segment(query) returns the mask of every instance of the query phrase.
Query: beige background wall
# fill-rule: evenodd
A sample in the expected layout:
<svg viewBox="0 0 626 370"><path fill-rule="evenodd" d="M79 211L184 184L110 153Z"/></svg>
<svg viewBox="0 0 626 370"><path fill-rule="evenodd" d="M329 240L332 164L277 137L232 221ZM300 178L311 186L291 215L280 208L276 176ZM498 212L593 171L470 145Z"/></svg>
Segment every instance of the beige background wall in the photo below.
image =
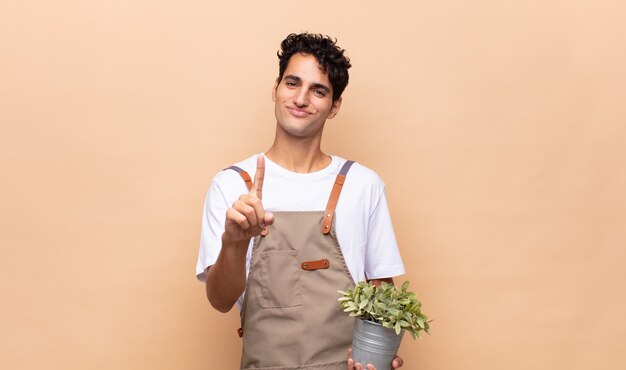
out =
<svg viewBox="0 0 626 370"><path fill-rule="evenodd" d="M215 171L270 146L274 127L270 89L277 72L275 52L286 34L307 30L336 36L354 62L340 115L327 126L324 150L357 160L377 171L386 180L393 221L409 273L405 276L424 302L424 311L433 318L432 335L421 342L405 340L401 349L408 369L450 370L525 369L624 369L626 282L626 149L626 7L621 1L396 1L383 6L378 2L346 1L290 2L58 1L0 0L0 239L0 369L235 369L238 363L237 313L219 314L211 309L194 274L204 194Z"/></svg>

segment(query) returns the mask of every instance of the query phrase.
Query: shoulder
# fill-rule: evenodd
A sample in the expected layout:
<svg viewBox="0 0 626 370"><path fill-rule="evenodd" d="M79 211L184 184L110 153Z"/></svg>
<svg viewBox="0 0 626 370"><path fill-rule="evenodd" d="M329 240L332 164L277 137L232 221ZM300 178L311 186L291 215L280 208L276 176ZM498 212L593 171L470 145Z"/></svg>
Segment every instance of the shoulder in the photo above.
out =
<svg viewBox="0 0 626 370"><path fill-rule="evenodd" d="M356 185L368 187L379 188L384 188L385 184L381 177L373 170L366 166L360 163L355 161L350 168L347 175L346 183L350 182L352 185ZM346 162L347 159L339 158L342 164Z"/></svg>
<svg viewBox="0 0 626 370"><path fill-rule="evenodd" d="M256 154L241 161L231 164L225 166L223 170L217 172L212 179L211 188L220 191L227 199L237 197L247 191L245 183L240 174L236 171L228 168L231 166L235 166L240 168L247 172L252 178L256 169Z"/></svg>

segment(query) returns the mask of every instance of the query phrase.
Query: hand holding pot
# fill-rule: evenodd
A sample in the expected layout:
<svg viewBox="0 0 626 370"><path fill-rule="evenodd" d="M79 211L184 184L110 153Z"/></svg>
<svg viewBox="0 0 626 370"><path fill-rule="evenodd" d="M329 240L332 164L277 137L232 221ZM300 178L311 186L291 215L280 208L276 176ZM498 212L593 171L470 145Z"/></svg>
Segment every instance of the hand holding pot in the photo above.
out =
<svg viewBox="0 0 626 370"><path fill-rule="evenodd" d="M363 370L363 368L362 364L358 363L355 366L352 356L352 349L348 349L348 365L347 369L350 370ZM403 359L400 357L396 355L391 365L392 365L392 369L397 369L403 366ZM367 364L365 368L365 370L376 370L376 369L373 365L369 364Z"/></svg>

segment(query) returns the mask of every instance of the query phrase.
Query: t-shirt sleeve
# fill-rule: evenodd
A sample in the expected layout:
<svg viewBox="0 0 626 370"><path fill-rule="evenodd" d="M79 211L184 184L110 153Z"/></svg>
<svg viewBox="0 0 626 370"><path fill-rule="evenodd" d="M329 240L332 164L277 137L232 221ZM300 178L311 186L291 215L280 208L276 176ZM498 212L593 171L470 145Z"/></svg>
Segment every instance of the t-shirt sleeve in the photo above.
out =
<svg viewBox="0 0 626 370"><path fill-rule="evenodd" d="M229 207L225 196L217 181L214 178L207 194L205 200L202 218L200 246L199 247L199 253L196 270L196 275L199 281L205 282L206 278L205 269L214 264L216 261L221 249L221 237L224 231L226 212Z"/></svg>
<svg viewBox="0 0 626 370"><path fill-rule="evenodd" d="M400 254L392 224L387 202L384 186L381 188L378 201L374 207L369 219L368 236L365 253L365 274L368 279L376 279L394 277L405 273L405 269Z"/></svg>

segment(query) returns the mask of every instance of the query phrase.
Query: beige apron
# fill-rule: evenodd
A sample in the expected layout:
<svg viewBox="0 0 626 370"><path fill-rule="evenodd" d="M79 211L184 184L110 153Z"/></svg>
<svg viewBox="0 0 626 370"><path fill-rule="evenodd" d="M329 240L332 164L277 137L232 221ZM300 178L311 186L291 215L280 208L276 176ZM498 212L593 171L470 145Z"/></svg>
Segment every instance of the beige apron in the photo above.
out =
<svg viewBox="0 0 626 370"><path fill-rule="evenodd" d="M346 161L335 182L325 211L274 212L275 222L262 235L255 238L252 252L252 256L243 305L241 311L243 350L241 369L287 370L292 369L309 369L344 370L347 365L347 350L351 346L353 319L338 309L339 290L347 290L355 285L347 267L337 240L333 221L335 208L347 173L353 161ZM250 189L251 185L250 175L235 166L229 168L238 171Z"/></svg>

